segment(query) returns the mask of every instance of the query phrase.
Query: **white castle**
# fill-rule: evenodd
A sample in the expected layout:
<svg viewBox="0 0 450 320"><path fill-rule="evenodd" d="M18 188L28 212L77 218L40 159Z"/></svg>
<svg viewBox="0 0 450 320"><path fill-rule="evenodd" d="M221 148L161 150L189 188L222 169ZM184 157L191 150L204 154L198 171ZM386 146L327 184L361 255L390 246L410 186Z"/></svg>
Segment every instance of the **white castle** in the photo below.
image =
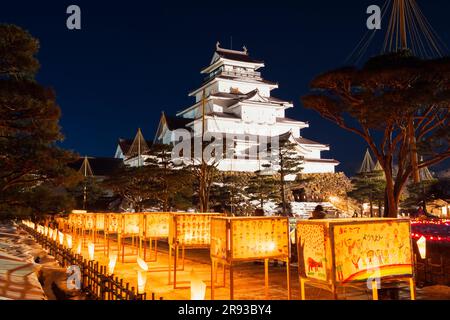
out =
<svg viewBox="0 0 450 320"><path fill-rule="evenodd" d="M321 152L330 150L329 146L302 137L302 130L309 127L308 123L285 117L286 110L294 107L293 103L276 98L271 95L272 90L277 89L279 84L263 79L259 70L265 66L264 62L252 58L245 47L240 51L221 48L218 42L215 52L209 65L200 72L206 76L205 82L197 89L188 94L195 98L195 104L177 113L175 117L163 113L153 142L167 144L175 142L175 129L187 129L195 135L201 135L203 127L205 132L236 136L234 143L235 158L225 158L218 163L218 170L225 171L255 172L267 167L267 161L245 155L255 142L254 137L267 139L270 143L271 137L281 137L297 144L297 151L304 158L302 173L333 173L339 162L332 159L321 159ZM140 132L133 142L129 140L120 140L116 153L116 157L124 159L128 165L138 165L143 160L137 157L136 148L130 147L135 144L137 139L145 145L139 154L144 156L147 145ZM252 139L243 139L238 137L253 137Z"/></svg>

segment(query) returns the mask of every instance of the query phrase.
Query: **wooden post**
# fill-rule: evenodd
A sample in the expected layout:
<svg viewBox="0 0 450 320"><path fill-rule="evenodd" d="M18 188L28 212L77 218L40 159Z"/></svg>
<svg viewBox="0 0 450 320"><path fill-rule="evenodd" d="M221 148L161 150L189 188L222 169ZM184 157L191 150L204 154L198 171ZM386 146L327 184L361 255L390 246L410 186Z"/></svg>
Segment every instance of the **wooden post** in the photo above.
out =
<svg viewBox="0 0 450 320"><path fill-rule="evenodd" d="M211 259L211 300L214 300L215 282L215 260L213 259Z"/></svg>
<svg viewBox="0 0 450 320"><path fill-rule="evenodd" d="M410 286L411 300L416 300L416 289L415 284L414 277L411 277L409 281L410 282Z"/></svg>
<svg viewBox="0 0 450 320"><path fill-rule="evenodd" d="M177 264L178 256L179 252L178 243L176 243L175 246L174 264L174 275L173 284L173 288L176 289L177 275Z"/></svg>
<svg viewBox="0 0 450 320"><path fill-rule="evenodd" d="M301 300L306 300L305 291L305 280L302 278L300 278L300 284L301 296Z"/></svg>
<svg viewBox="0 0 450 320"><path fill-rule="evenodd" d="M373 281L372 279L372 288L373 300L379 300L378 295L378 291L377 282L375 278Z"/></svg>
<svg viewBox="0 0 450 320"><path fill-rule="evenodd" d="M269 297L269 286L268 288L269 282L269 275L268 271L269 267L269 259L265 259L264 262L265 281L265 299L267 300Z"/></svg>
<svg viewBox="0 0 450 320"><path fill-rule="evenodd" d="M291 300L291 294L290 277L290 260L288 257L286 260L286 264L287 280L287 286L288 296L288 300Z"/></svg>
<svg viewBox="0 0 450 320"><path fill-rule="evenodd" d="M171 267L172 251L172 244L169 243L169 249L168 266L168 275L169 279L168 280L168 284L171 284Z"/></svg>
<svg viewBox="0 0 450 320"><path fill-rule="evenodd" d="M230 300L234 300L234 286L233 269L233 265L231 261L230 266Z"/></svg>

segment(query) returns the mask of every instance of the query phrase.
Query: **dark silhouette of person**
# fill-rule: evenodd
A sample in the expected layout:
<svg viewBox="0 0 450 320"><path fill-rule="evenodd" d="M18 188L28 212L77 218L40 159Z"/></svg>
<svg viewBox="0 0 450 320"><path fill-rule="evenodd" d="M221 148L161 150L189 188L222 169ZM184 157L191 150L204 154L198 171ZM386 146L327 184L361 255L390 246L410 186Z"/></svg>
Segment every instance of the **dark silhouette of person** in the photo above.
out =
<svg viewBox="0 0 450 320"><path fill-rule="evenodd" d="M312 217L308 218L311 219L325 219L326 215L322 206L318 204L312 213Z"/></svg>

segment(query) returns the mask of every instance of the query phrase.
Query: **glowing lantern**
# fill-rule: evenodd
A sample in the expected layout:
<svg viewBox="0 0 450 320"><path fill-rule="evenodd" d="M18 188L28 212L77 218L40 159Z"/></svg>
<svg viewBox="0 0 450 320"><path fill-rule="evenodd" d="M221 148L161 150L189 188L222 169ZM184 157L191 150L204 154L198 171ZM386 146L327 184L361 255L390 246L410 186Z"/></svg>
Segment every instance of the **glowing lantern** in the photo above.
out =
<svg viewBox="0 0 450 320"><path fill-rule="evenodd" d="M147 275L145 271L144 272L140 270L138 272L137 270L138 288L138 293L141 294L145 293L146 282L147 280Z"/></svg>
<svg viewBox="0 0 450 320"><path fill-rule="evenodd" d="M77 254L80 255L81 254L82 244L80 240L78 243L77 250Z"/></svg>
<svg viewBox="0 0 450 320"><path fill-rule="evenodd" d="M64 234L62 232L58 231L59 243L61 245L63 245L64 241Z"/></svg>
<svg viewBox="0 0 450 320"><path fill-rule="evenodd" d="M49 228L46 226L44 226L44 235L47 236L48 236L49 232Z"/></svg>
<svg viewBox="0 0 450 320"><path fill-rule="evenodd" d="M68 247L70 249L72 249L72 236L70 235L66 235L67 248Z"/></svg>
<svg viewBox="0 0 450 320"><path fill-rule="evenodd" d="M375 277L381 281L388 279L409 280L410 288L414 288L413 267L412 263L413 253L411 245L411 231L409 219L397 219L369 218L367 219L340 219L302 220L297 222L297 242L299 277L301 297L305 300L305 282L310 286L325 288L337 297L337 288L364 281L369 284L371 280L374 280L374 270L379 271L379 276ZM373 298L377 299L376 290L373 290ZM411 290L411 299L414 299L414 290Z"/></svg>
<svg viewBox="0 0 450 320"><path fill-rule="evenodd" d="M422 259L426 259L426 238L423 236L417 240L417 244L419 251L420 255Z"/></svg>
<svg viewBox="0 0 450 320"><path fill-rule="evenodd" d="M191 285L191 300L203 300L205 299L206 291L206 285L197 275L194 271L193 268L190 275L191 279L190 281Z"/></svg>
<svg viewBox="0 0 450 320"><path fill-rule="evenodd" d="M116 255L111 255L109 259L108 270L108 272L111 276L114 272L114 271L118 256Z"/></svg>
<svg viewBox="0 0 450 320"><path fill-rule="evenodd" d="M95 246L93 243L89 243L88 246L89 261L90 260L94 260Z"/></svg>
<svg viewBox="0 0 450 320"><path fill-rule="evenodd" d="M142 259L139 256L137 259L137 263L142 270L144 271L148 271L148 266L146 262Z"/></svg>
<svg viewBox="0 0 450 320"><path fill-rule="evenodd" d="M48 232L48 236L51 240L53 237L53 229L49 228Z"/></svg>

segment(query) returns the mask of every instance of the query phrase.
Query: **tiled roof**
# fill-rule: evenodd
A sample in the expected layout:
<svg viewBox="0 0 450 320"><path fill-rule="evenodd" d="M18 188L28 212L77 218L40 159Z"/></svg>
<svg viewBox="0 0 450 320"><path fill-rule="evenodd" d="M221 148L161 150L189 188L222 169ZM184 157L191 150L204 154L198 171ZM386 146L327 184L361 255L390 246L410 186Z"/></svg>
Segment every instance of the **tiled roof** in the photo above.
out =
<svg viewBox="0 0 450 320"><path fill-rule="evenodd" d="M192 119L190 119L178 117L169 116L165 115L166 122L169 130L172 131L183 128L185 128L186 125L192 121Z"/></svg>
<svg viewBox="0 0 450 320"><path fill-rule="evenodd" d="M304 161L307 162L323 163L327 163L340 164L340 162L336 160L332 159L309 159L305 158Z"/></svg>
<svg viewBox="0 0 450 320"><path fill-rule="evenodd" d="M294 139L298 142L298 143L308 145L323 145L325 144L308 139L302 137Z"/></svg>
<svg viewBox="0 0 450 320"><path fill-rule="evenodd" d="M222 58L230 60L245 62L253 63L257 63L259 64L264 62L250 57L247 52L230 50L221 48L217 48L216 53Z"/></svg>

